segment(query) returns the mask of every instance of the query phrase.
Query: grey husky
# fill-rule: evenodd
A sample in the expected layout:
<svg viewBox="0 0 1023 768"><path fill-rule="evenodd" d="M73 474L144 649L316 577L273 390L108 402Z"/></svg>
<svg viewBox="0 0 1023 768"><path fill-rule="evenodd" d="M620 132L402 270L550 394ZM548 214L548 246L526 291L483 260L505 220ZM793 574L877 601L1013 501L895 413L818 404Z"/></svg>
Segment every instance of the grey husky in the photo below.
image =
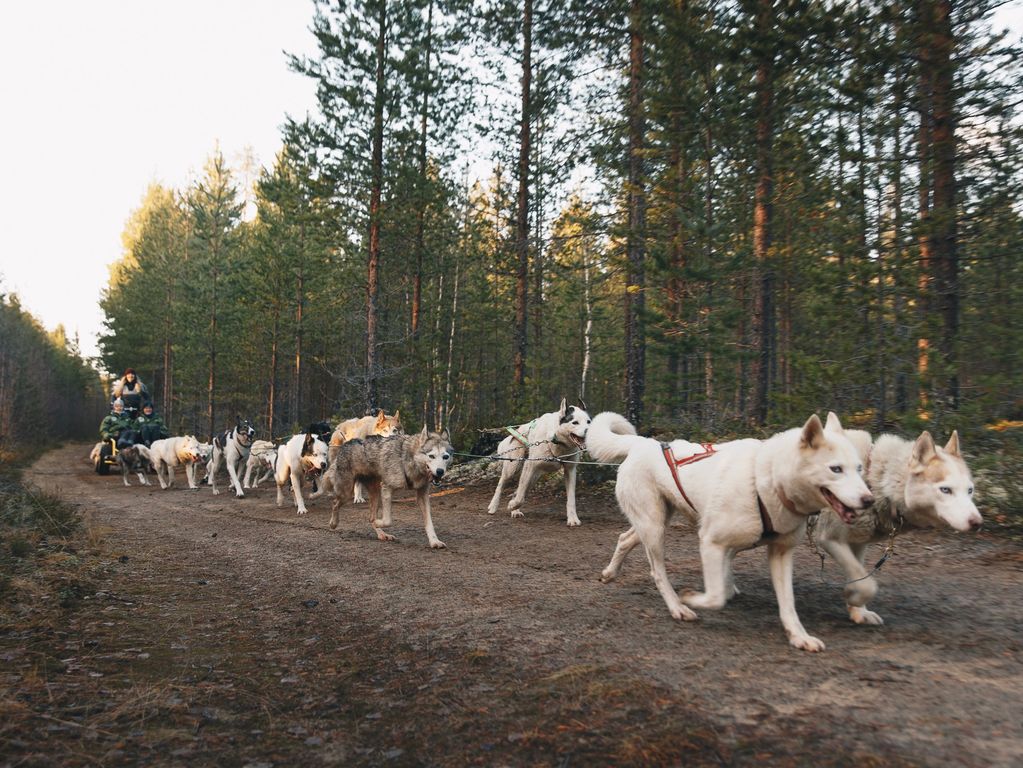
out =
<svg viewBox="0 0 1023 768"><path fill-rule="evenodd" d="M417 492L417 504L422 511L425 531L431 548L442 548L446 546L437 536L432 522L428 487L431 481L440 481L453 457L447 429L439 433L428 432L425 426L418 435L399 434L387 437L370 436L364 439L355 439L342 444L328 472L335 495L330 522L331 529L336 529L339 519L339 512L346 499L352 499L355 482L361 482L367 490L372 526L379 540L392 541L395 537L382 530L392 525L391 503L393 490L404 488L413 489ZM377 517L378 510L382 505L381 517Z"/></svg>
<svg viewBox="0 0 1023 768"><path fill-rule="evenodd" d="M973 501L974 484L969 470L961 454L958 433L954 432L944 448L937 447L930 433L924 431L914 443L891 434L882 435L871 445L870 434L857 430L846 431L867 466L866 480L876 499L872 509L851 524L843 524L829 508L822 511L815 532L815 539L820 548L832 556L848 577L844 593L850 617L855 623L877 625L884 623L880 616L866 608L866 603L877 593L877 582L868 572L864 564L867 545L911 530L945 525L962 532L979 530L982 518Z"/></svg>

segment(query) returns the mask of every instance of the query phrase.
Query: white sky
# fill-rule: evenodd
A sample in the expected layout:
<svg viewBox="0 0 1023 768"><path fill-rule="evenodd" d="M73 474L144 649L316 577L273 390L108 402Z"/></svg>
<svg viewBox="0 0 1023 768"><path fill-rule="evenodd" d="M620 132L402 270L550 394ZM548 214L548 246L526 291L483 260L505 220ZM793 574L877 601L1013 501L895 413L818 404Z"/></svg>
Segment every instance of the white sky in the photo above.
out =
<svg viewBox="0 0 1023 768"><path fill-rule="evenodd" d="M62 322L72 336L77 331L85 355L97 354L96 337L103 325L98 300L108 277L108 266L122 255L121 234L131 211L137 208L148 185L154 181L183 190L218 144L230 165L237 167L241 154L250 147L259 165L270 165L281 145L280 128L287 113L299 117L315 108L313 81L288 71L283 51L313 54L316 42L309 30L313 14L312 0L29 0L0 2L0 192L0 292L18 293L24 306L51 329ZM999 10L994 23L1023 33L1023 0L1017 0Z"/></svg>
<svg viewBox="0 0 1023 768"><path fill-rule="evenodd" d="M261 165L270 165L281 145L280 130L286 113L300 117L316 107L313 81L288 70L284 52L314 53L312 0L93 0L40 0L0 3L0 151L0 291L19 294L24 307L51 329L62 322L71 335L77 330L85 355L97 353L95 338L103 326L98 301L108 278L108 266L122 254L121 235L130 212L139 206L147 186L154 181L183 190L218 144L229 164L236 168L242 152L250 147Z"/></svg>

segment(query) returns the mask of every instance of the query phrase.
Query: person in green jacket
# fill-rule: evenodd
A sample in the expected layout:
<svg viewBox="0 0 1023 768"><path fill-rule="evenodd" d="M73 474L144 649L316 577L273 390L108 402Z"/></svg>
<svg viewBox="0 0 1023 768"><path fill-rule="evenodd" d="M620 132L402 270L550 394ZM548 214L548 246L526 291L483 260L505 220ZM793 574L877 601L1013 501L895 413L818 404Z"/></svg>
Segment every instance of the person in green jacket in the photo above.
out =
<svg viewBox="0 0 1023 768"><path fill-rule="evenodd" d="M146 446L150 446L153 441L169 437L169 432L164 422L160 416L156 414L152 402L145 402L142 407L142 412L138 417L135 422L134 428L140 433L140 439Z"/></svg>
<svg viewBox="0 0 1023 768"><path fill-rule="evenodd" d="M124 411L124 405L122 400L118 398L114 401L112 412L105 417L100 426L100 435L103 441L116 440L123 430L131 428L132 424L130 418Z"/></svg>

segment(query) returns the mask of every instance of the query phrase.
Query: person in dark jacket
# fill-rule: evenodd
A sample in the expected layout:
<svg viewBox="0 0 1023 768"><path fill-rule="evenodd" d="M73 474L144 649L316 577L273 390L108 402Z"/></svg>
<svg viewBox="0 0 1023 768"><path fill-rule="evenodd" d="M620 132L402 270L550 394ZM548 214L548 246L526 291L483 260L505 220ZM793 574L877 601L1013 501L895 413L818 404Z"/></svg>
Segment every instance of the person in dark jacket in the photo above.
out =
<svg viewBox="0 0 1023 768"><path fill-rule="evenodd" d="M152 402L145 402L142 406L142 412L135 421L134 428L139 432L141 441L148 447L156 440L169 437L169 432L162 418L156 414Z"/></svg>
<svg viewBox="0 0 1023 768"><path fill-rule="evenodd" d="M121 399L130 418L134 418L141 410L143 404L150 401L150 396L147 388L137 375L133 368L127 368L123 376L115 382L112 388L112 399Z"/></svg>
<svg viewBox="0 0 1023 768"><path fill-rule="evenodd" d="M105 417L100 426L100 435L103 441L115 440L120 436L121 432L132 427L132 421L125 411L123 401L118 398L113 402L113 409L111 413Z"/></svg>

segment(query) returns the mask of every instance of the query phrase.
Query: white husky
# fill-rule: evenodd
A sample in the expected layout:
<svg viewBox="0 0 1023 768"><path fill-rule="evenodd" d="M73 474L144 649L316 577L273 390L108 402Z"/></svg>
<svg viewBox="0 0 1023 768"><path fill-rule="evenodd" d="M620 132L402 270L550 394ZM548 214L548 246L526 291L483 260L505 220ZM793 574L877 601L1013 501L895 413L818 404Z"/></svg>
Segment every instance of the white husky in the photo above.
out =
<svg viewBox="0 0 1023 768"><path fill-rule="evenodd" d="M504 460L500 478L488 508L488 514L495 514L500 504L500 496L506 482L512 479L521 468L521 474L516 492L507 505L512 517L523 517L521 506L529 489L539 476L564 468L566 494L567 524L574 527L581 524L576 511L575 491L577 464L562 462L557 459L571 459L582 452L591 419L585 410L570 405L563 399L559 410L542 415L530 423L518 426L518 435L509 435L498 446L496 455Z"/></svg>
<svg viewBox="0 0 1023 768"><path fill-rule="evenodd" d="M162 490L172 487L174 476L174 468L179 464L183 464L190 489L197 491L199 487L196 481L196 464L200 461L199 444L197 439L193 436L167 438L154 441L150 447L151 462L155 470ZM167 473L166 481L163 475L165 468Z"/></svg>
<svg viewBox="0 0 1023 768"><path fill-rule="evenodd" d="M303 478L307 476L311 478L320 476L328 467L328 444L313 433L307 432L294 436L276 451L276 462L275 477L277 488L277 507L283 506L283 486L290 479L298 514L302 515L308 513L302 493Z"/></svg>
<svg viewBox="0 0 1023 768"><path fill-rule="evenodd" d="M828 510L822 511L815 533L817 545L834 558L848 578L844 593L850 617L855 623L878 625L884 622L880 616L866 608L866 604L877 592L877 583L864 566L867 545L911 530L946 525L958 531L973 531L980 528L983 520L973 501L974 486L970 472L961 454L958 433L954 431L944 449L935 446L931 433L924 431L914 443L892 435L881 435L871 448L868 434L860 450L867 467L867 481L875 496L873 509L850 525L843 524Z"/></svg>
<svg viewBox="0 0 1023 768"><path fill-rule="evenodd" d="M694 620L698 616L688 607L721 608L736 593L731 564L736 553L766 543L770 570L782 622L792 646L809 651L821 651L825 644L805 631L795 610L792 581L793 550L805 528L807 517L830 505L845 522L855 518L857 509L872 505L873 499L861 475L862 463L852 443L847 439L837 416L830 412L825 427L815 414L801 427L777 434L767 440L744 439L711 446L678 440L664 446L655 440L637 436L632 425L617 413L604 412L595 417L587 436L587 450L597 461L622 461L616 484L616 498L633 527L621 535L609 565L602 572L603 582L617 577L625 557L639 542L644 545L654 580L674 619ZM681 511L698 524L705 592L684 592L681 601L669 582L664 560L664 535L673 512Z"/></svg>
<svg viewBox="0 0 1023 768"><path fill-rule="evenodd" d="M243 488L247 490L258 487L259 483L273 474L276 462L276 449L272 442L263 440L255 440L251 446L246 466L243 482Z"/></svg>

